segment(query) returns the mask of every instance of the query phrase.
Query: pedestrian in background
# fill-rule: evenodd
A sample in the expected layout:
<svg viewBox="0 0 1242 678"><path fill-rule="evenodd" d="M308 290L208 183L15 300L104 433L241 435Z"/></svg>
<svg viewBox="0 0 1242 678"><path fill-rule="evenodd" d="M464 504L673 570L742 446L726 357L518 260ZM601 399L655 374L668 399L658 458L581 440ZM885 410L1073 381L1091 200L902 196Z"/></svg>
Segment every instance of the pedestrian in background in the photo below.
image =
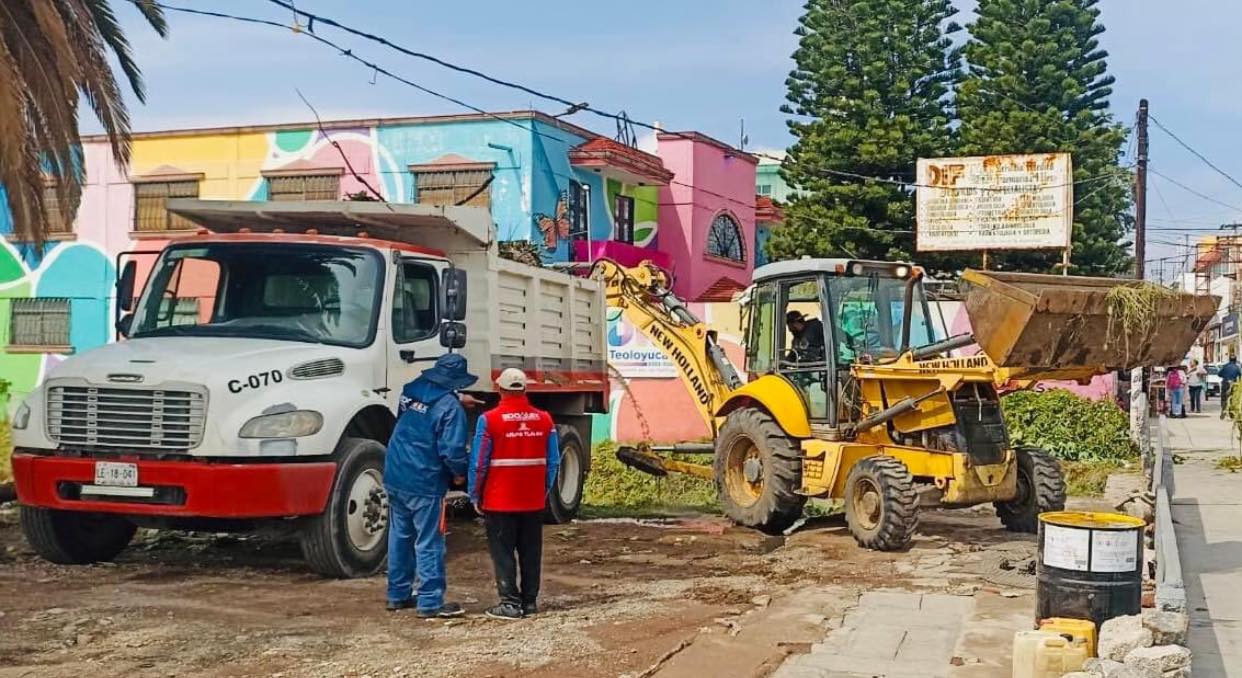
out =
<svg viewBox="0 0 1242 678"><path fill-rule="evenodd" d="M506 620L516 620L536 613L541 574L543 513L548 494L554 485L559 465L559 444L554 423L549 414L531 405L526 395L527 377L520 369L508 368L495 380L501 394L500 405L479 417L470 455L468 491L475 508L483 515L500 603L485 612L486 616Z"/></svg>
<svg viewBox="0 0 1242 678"><path fill-rule="evenodd" d="M1220 418L1225 419L1229 401L1230 392L1234 384L1242 375L1242 367L1239 367L1236 355L1230 355L1228 363L1221 367L1218 373L1221 383L1221 411Z"/></svg>
<svg viewBox="0 0 1242 678"><path fill-rule="evenodd" d="M1168 368L1166 379L1166 388L1169 398L1169 418L1185 418L1184 399L1185 392L1183 388L1184 384L1182 370L1180 365L1173 365Z"/></svg>
<svg viewBox="0 0 1242 678"><path fill-rule="evenodd" d="M466 472L466 414L456 392L477 382L477 377L467 372L467 360L459 354L446 354L403 389L399 403L397 424L390 438L385 460L384 480L390 507L387 606L389 612L414 607L420 617L453 617L465 613L459 603L445 603L445 539L443 529L444 500L450 484L460 485ZM418 581L418 594L411 596L415 574Z"/></svg>
<svg viewBox="0 0 1242 678"><path fill-rule="evenodd" d="M1192 359L1190 365L1187 376L1187 383L1189 392L1190 408L1191 412L1196 413L1201 413L1202 395L1206 384L1207 372L1206 370L1197 359Z"/></svg>

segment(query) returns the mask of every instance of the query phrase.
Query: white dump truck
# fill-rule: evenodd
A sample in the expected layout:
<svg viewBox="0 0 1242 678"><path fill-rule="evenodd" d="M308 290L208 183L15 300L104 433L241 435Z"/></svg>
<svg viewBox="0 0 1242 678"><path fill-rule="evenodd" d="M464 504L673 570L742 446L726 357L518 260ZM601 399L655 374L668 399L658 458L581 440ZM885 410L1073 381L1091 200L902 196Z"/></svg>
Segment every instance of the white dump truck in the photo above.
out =
<svg viewBox="0 0 1242 678"><path fill-rule="evenodd" d="M589 467L590 413L605 412L608 400L603 292L598 282L500 258L489 213L484 209L357 202L245 202L170 199L168 209L204 227L198 233L176 238L159 252L122 258L117 283L117 327L124 339L65 360L19 407L13 416L15 477L24 534L36 552L56 563L85 563L110 559L126 547L138 526L215 531L276 528L296 532L310 567L330 577L362 576L378 571L386 557L387 498L383 488L383 458L402 387L446 351L460 350L480 379L469 394L483 401L473 416L496 400L491 378L506 367L521 367L531 376L530 399L557 419L563 460L557 485L548 497L548 519L565 522L577 513ZM134 295L140 272L145 288Z"/></svg>

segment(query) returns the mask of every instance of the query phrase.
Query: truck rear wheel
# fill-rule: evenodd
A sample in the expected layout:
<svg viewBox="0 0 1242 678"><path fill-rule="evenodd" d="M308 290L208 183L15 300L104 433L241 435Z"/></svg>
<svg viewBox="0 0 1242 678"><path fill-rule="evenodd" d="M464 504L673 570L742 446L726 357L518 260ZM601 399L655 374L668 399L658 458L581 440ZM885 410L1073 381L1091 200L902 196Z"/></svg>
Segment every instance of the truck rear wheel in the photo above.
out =
<svg viewBox="0 0 1242 678"><path fill-rule="evenodd" d="M559 440L560 458L560 466L557 478L547 499L547 506L545 512L545 522L557 524L569 522L577 516L581 507L589 463L588 451L575 427L568 425L558 424L556 428Z"/></svg>
<svg viewBox="0 0 1242 678"><path fill-rule="evenodd" d="M1050 511L1064 510L1066 493L1064 479L1059 463L1045 451L1033 448L1018 448L1016 452L1017 472L1017 494L1011 501L994 503L998 517L1007 529L1014 532L1037 533L1039 513Z"/></svg>
<svg viewBox="0 0 1242 678"><path fill-rule="evenodd" d="M328 503L323 513L313 518L304 526L300 539L303 555L313 570L327 577L342 578L363 577L376 573L383 565L387 554L388 500L383 484L384 446L374 440L357 438L344 438L335 452L338 466Z"/></svg>
<svg viewBox="0 0 1242 678"><path fill-rule="evenodd" d="M86 564L111 560L127 547L136 531L136 526L128 520L113 515L70 511L63 511L26 506L21 506L19 514L20 527L28 543L43 558L56 564Z"/></svg>
<svg viewBox="0 0 1242 678"><path fill-rule="evenodd" d="M754 408L743 408L729 414L718 435L714 463L714 472L719 499L726 515L739 524L769 533L778 533L789 527L801 516L806 497L795 493L801 485L801 452L795 441L788 436L768 413Z"/></svg>
<svg viewBox="0 0 1242 678"><path fill-rule="evenodd" d="M909 543L918 525L918 496L915 490L913 478L905 465L895 458L879 456L865 457L855 463L848 476L846 485L845 506L847 524L858 544L868 549L891 551L902 549Z"/></svg>

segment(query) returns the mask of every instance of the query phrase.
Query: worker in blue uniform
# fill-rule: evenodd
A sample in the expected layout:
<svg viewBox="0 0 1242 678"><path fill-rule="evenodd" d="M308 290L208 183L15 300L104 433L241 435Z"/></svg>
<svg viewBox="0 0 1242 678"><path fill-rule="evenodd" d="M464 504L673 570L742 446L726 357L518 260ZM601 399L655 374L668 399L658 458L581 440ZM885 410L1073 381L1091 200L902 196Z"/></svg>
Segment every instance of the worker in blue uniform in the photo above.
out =
<svg viewBox="0 0 1242 678"><path fill-rule="evenodd" d="M442 525L444 500L450 486L463 483L467 467L466 440L467 436L466 413L456 392L475 383L478 378L468 372L466 359L458 353L439 357L434 365L404 387L400 398L397 423L388 445L385 462L384 481L390 508L387 605L389 612L413 607L421 617L454 617L464 613L459 603L445 603L445 541ZM418 582L417 592L412 591L415 575Z"/></svg>

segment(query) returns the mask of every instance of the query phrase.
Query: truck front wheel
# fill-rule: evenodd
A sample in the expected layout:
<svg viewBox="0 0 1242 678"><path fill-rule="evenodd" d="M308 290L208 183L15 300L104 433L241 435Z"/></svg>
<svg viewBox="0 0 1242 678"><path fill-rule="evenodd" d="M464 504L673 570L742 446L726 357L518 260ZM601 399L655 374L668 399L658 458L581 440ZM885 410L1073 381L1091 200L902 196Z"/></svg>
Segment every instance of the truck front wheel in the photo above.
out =
<svg viewBox="0 0 1242 678"><path fill-rule="evenodd" d="M557 478L548 496L545 517L546 522L557 524L567 523L578 515L582 502L589 461L584 443L576 429L569 425L557 425L560 454L560 466Z"/></svg>
<svg viewBox="0 0 1242 678"><path fill-rule="evenodd" d="M366 577L381 569L387 555L388 499L383 485L384 447L373 439L345 438L338 446L335 456L338 461L338 467L327 506L322 514L312 519L304 526L300 539L303 555L312 569L322 575L335 578Z"/></svg>
<svg viewBox="0 0 1242 678"><path fill-rule="evenodd" d="M19 515L20 526L28 543L43 558L56 564L86 564L111 560L126 548L136 531L136 526L126 519L110 515L22 506Z"/></svg>

